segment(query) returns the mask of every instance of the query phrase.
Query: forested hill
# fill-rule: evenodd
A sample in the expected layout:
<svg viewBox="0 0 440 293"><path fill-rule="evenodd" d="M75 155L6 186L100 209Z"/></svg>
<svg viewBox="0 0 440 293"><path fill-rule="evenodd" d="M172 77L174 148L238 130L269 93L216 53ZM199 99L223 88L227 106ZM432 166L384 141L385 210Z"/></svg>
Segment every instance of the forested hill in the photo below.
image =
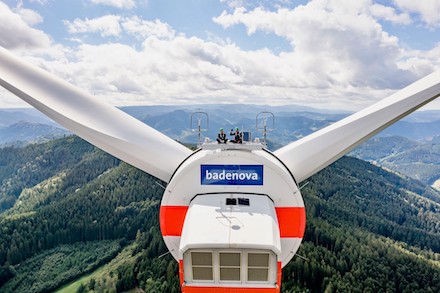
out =
<svg viewBox="0 0 440 293"><path fill-rule="evenodd" d="M178 292L177 263L167 253L158 228L158 210L163 190L156 179L100 151L72 135L66 138L23 148L0 148L0 200L3 210L0 216L0 292L49 292L96 269L101 268L78 287L77 292L124 291L138 286L148 292ZM345 157L311 178L308 185L302 189L307 211L307 224L305 237L296 257L283 269L282 292L288 292L360 292L440 292L440 194L420 182L397 176L358 159Z"/></svg>
<svg viewBox="0 0 440 293"><path fill-rule="evenodd" d="M435 136L425 140L417 141L407 138L399 136L387 136L383 137L379 136L370 139L353 150L350 155L372 162L377 165L383 166L390 169L401 173L435 187L440 184L440 136Z"/></svg>

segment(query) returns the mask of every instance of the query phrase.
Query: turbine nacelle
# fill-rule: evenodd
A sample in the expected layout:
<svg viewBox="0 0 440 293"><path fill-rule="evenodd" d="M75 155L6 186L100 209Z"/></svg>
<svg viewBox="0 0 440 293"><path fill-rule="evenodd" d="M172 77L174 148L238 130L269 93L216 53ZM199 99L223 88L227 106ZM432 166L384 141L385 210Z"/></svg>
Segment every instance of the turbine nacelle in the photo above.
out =
<svg viewBox="0 0 440 293"><path fill-rule="evenodd" d="M213 290L217 288L259 288L279 292L280 285L281 268L289 262L299 247L305 231L305 210L303 200L294 178L286 167L270 152L262 148L261 143L227 144L205 143L202 148L186 159L175 172L164 193L160 213L160 226L166 245L173 256L179 263L182 290L187 293L204 287Z"/></svg>

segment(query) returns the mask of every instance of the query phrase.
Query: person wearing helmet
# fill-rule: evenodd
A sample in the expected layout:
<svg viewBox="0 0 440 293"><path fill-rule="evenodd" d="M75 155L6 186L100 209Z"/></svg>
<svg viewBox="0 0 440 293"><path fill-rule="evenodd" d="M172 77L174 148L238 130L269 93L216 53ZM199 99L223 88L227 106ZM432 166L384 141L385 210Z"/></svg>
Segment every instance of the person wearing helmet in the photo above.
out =
<svg viewBox="0 0 440 293"><path fill-rule="evenodd" d="M230 135L234 135L234 140L231 140L231 142L236 143L242 143L242 133L240 132L238 126L237 128L236 126L235 131L234 133L232 129L231 128L231 132Z"/></svg>
<svg viewBox="0 0 440 293"><path fill-rule="evenodd" d="M220 143L227 143L228 141L228 139L226 137L226 133L224 133L224 129L222 128L220 128L220 132L218 133L217 142Z"/></svg>

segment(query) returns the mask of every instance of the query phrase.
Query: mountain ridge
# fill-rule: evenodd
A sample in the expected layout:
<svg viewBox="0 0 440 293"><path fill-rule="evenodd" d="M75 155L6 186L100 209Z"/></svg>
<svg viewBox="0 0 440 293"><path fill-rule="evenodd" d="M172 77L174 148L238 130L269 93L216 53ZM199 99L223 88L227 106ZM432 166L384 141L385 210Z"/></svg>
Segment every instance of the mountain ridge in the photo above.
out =
<svg viewBox="0 0 440 293"><path fill-rule="evenodd" d="M212 105L177 105L121 107L122 110L161 132L180 142L195 145L198 141L197 127L200 118L202 131L201 136L202 142L206 138L215 139L219 128L223 128L227 130L238 127L242 130L251 132L252 139L263 137L262 124L265 118L269 130L267 134L268 149L274 150L331 124L345 117L351 113L340 113L292 105L285 106L250 105L232 104L216 104ZM352 151L351 155L404 174L423 182L440 188L440 168L438 156L440 152L440 111L432 110L428 111L417 111L381 132ZM0 147L11 146L21 147L30 143L36 143L69 134L62 129L52 128L54 121L36 125L19 123L14 126L18 119L28 116L27 120L32 123L41 123L31 121L50 121L35 109L1 109L0 114L2 121L10 126L0 128ZM256 121L256 116L263 111L267 111L261 120ZM276 115L273 122L270 113ZM208 122L203 113L208 113ZM259 132L255 129L259 124ZM11 114L18 115L15 119ZM193 114L193 121L189 120ZM3 113L9 114L3 117ZM198 114L194 112L204 112ZM9 119L8 123L4 122Z"/></svg>

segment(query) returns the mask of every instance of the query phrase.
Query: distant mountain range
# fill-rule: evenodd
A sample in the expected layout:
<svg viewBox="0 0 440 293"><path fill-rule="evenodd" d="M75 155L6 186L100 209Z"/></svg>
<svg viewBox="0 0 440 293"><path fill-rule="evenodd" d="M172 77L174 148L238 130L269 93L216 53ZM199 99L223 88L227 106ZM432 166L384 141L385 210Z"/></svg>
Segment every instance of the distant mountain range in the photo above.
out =
<svg viewBox="0 0 440 293"><path fill-rule="evenodd" d="M0 109L0 146L24 146L30 143L39 143L63 136L70 133L70 132L57 124L38 111L32 108L22 108L18 109Z"/></svg>
<svg viewBox="0 0 440 293"><path fill-rule="evenodd" d="M34 123L48 124L54 126L57 124L35 109L33 108L0 108L0 127L6 127L21 121L29 122Z"/></svg>
<svg viewBox="0 0 440 293"><path fill-rule="evenodd" d="M237 127L245 131L250 131L252 138L263 137L262 129L265 122L267 127L268 147L273 150L287 144L335 122L351 114L346 112L342 113L299 106L276 106L229 104L225 105L218 104L214 105L152 106L141 106L123 107L122 110L176 140L185 143L197 144L198 136L197 130L199 123L202 130L201 137L203 141L207 137L214 140L220 127L228 130ZM440 111L418 111L386 129L354 150L350 155L363 159L399 172L428 184L440 186ZM25 109L0 109L0 146L14 145L21 146L31 143L45 141L65 135L69 132L46 117L35 109L27 108ZM256 119L258 114L260 119Z"/></svg>
<svg viewBox="0 0 440 293"><path fill-rule="evenodd" d="M0 128L0 145L7 146L12 145L17 146L26 145L30 143L38 143L54 139L70 133L67 130L54 126L48 124L28 122L23 120L6 127Z"/></svg>
<svg viewBox="0 0 440 293"><path fill-rule="evenodd" d="M281 106L241 105L206 105L172 106L145 106L123 107L122 110L176 140L187 143L197 143L197 131L199 121L203 130L202 137L215 138L220 127L227 129L238 127L245 131L252 131L252 137L262 137L261 131L256 131L257 121L259 129L263 130L263 120L267 118L268 137L277 147L297 139L344 117L349 113L338 113L299 106ZM23 145L30 142L34 142L45 136L52 137L65 134L61 127L35 109L27 108L23 109L0 109L0 145L11 144ZM274 113L275 120L268 114L262 115L260 120L256 121L257 114L263 111ZM35 131L29 131L30 127ZM46 127L47 124L52 128Z"/></svg>
<svg viewBox="0 0 440 293"><path fill-rule="evenodd" d="M302 137L339 120L351 114L346 112L340 113L298 106L274 106L252 105L217 105L159 106L143 106L121 107L122 110L176 140L187 143L194 143L198 140L196 130L200 119L203 137L215 138L220 126L227 130L238 127L245 131L251 131L253 137L262 137L263 120L265 120L269 131L267 135L268 139L280 146ZM0 109L0 131L0 145L17 141L33 141L37 137L46 135L50 136L65 135L63 128L33 108L23 108L19 109ZM400 136L416 140L424 140L440 135L440 111L421 111L412 114L380 133L379 136ZM262 112L270 112L260 114L260 120L256 120L257 115ZM36 132L31 136L30 128ZM271 112L274 116L274 120L272 120ZM204 113L207 113L208 122ZM259 131L255 130L258 125Z"/></svg>

